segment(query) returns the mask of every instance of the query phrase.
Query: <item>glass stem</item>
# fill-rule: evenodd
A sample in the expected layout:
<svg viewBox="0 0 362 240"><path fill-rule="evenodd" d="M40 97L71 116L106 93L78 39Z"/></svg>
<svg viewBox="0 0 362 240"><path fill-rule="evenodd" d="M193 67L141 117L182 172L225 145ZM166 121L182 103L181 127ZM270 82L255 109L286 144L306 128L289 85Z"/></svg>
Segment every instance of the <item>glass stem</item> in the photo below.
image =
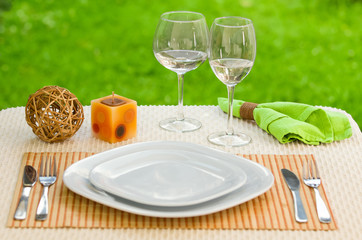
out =
<svg viewBox="0 0 362 240"><path fill-rule="evenodd" d="M226 130L227 135L231 135L234 134L233 123L233 104L234 92L235 86L227 86L228 94L228 111L227 128L227 132Z"/></svg>
<svg viewBox="0 0 362 240"><path fill-rule="evenodd" d="M177 120L180 121L184 120L183 105L183 96L184 78L184 74L177 74L178 76L178 107Z"/></svg>

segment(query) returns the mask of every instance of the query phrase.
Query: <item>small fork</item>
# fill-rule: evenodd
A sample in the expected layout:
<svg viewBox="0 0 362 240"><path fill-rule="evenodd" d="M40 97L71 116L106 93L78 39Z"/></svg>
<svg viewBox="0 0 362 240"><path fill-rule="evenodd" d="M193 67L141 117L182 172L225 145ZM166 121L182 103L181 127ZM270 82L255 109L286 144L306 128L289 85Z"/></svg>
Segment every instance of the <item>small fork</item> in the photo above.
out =
<svg viewBox="0 0 362 240"><path fill-rule="evenodd" d="M317 211L320 222L324 223L328 223L331 222L331 217L326 205L325 204L319 192L318 187L320 186L321 182L321 181L316 161L314 159L310 160L307 159L307 160L303 162L303 182L308 186L314 188L315 194Z"/></svg>
<svg viewBox="0 0 362 240"><path fill-rule="evenodd" d="M46 158L44 172L43 170L44 164L44 160L42 157L41 164L39 174L39 181L43 186L43 192L40 200L38 206L36 214L36 220L46 220L48 215L48 187L55 183L56 179L56 171L57 173L56 164L56 160L54 156L53 159L53 165L51 162L51 157L48 158ZM52 165L53 167L53 173L52 170Z"/></svg>

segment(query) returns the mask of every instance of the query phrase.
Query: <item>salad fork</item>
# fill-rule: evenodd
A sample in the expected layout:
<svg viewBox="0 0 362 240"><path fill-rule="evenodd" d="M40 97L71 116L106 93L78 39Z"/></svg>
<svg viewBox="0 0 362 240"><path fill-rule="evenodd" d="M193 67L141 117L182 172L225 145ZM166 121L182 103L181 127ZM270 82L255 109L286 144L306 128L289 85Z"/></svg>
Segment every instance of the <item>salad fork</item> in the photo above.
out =
<svg viewBox="0 0 362 240"><path fill-rule="evenodd" d="M318 188L321 183L321 181L316 161L313 159L311 160L307 160L303 162L303 182L308 186L314 189L316 201L317 212L320 222L327 223L331 222L331 217L326 205L323 200L319 192Z"/></svg>
<svg viewBox="0 0 362 240"><path fill-rule="evenodd" d="M44 159L42 158L39 174L39 181L43 186L43 192L40 200L38 206L36 214L36 220L46 220L48 215L48 187L55 183L57 177L56 176L56 160L54 156L53 159L53 165L51 162L51 157L50 157L46 159L44 171L43 172L44 163ZM52 170L52 166L53 168L53 173Z"/></svg>

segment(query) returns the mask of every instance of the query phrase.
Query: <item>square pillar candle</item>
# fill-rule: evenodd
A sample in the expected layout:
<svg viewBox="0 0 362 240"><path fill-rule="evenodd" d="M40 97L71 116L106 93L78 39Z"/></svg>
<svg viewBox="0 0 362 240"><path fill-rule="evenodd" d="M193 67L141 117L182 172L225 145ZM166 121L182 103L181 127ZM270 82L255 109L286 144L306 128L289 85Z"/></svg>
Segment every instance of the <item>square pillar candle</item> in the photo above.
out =
<svg viewBox="0 0 362 240"><path fill-rule="evenodd" d="M137 102L131 99L126 98L118 95L112 95L97 99L91 101L91 116L92 132L94 136L100 139L108 142L113 143L125 140L132 138L136 136L137 128Z"/></svg>

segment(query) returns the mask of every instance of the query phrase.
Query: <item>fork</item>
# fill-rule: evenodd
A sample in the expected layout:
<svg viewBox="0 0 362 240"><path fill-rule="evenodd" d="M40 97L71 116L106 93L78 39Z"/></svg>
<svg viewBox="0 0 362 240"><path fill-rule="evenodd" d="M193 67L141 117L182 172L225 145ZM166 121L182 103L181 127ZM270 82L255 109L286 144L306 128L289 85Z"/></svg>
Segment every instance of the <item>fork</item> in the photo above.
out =
<svg viewBox="0 0 362 240"><path fill-rule="evenodd" d="M51 162L51 157L47 158L46 158L45 165L45 169L44 166L44 160L42 157L41 164L39 174L39 181L43 186L43 190L41 198L39 202L36 214L36 220L46 220L48 215L48 187L55 183L56 179L56 171L57 173L56 164L56 160L54 156L53 159L53 166ZM52 165L53 167L53 173L52 170Z"/></svg>
<svg viewBox="0 0 362 240"><path fill-rule="evenodd" d="M316 161L314 159L310 160L307 159L307 160L303 162L303 182L308 186L314 189L316 201L317 212L320 222L327 223L331 222L331 217L326 205L323 200L319 192L318 187L320 186L321 182L321 181Z"/></svg>

